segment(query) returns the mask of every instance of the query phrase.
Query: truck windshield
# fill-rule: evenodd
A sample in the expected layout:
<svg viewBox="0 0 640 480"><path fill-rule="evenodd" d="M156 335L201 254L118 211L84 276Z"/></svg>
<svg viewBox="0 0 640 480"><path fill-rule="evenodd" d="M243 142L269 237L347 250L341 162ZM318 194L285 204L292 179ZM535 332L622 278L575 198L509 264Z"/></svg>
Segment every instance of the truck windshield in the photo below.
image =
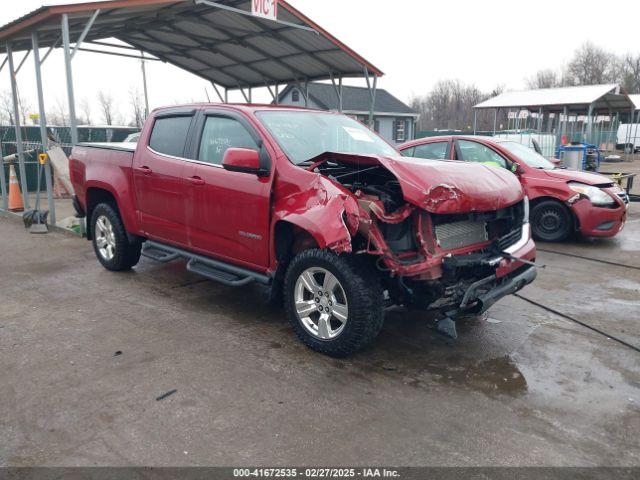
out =
<svg viewBox="0 0 640 480"><path fill-rule="evenodd" d="M554 164L547 160L546 158L539 154L531 148L516 142L507 141L505 142L499 142L500 145L529 166L533 168L553 170L555 168Z"/></svg>
<svg viewBox="0 0 640 480"><path fill-rule="evenodd" d="M326 112L290 111L264 111L256 113L260 120L273 136L291 161L296 164L301 164L326 152L363 154L398 157L399 153L392 147L362 124L344 115L335 114Z"/></svg>

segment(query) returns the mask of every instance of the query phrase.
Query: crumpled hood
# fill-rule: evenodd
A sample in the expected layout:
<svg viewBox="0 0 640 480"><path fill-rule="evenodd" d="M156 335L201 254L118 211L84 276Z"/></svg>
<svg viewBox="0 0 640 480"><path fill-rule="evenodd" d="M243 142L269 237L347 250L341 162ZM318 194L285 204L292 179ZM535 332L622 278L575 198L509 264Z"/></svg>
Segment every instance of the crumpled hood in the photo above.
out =
<svg viewBox="0 0 640 480"><path fill-rule="evenodd" d="M504 169L469 162L430 160L400 157L395 158L345 153L326 152L312 160L319 161L326 156L330 156L332 160L341 163L357 164L363 168L375 165L381 165L391 172L399 181L405 200L410 203L431 213L446 214L468 213L474 211L490 211L511 206L524 198L524 192L516 176Z"/></svg>
<svg viewBox="0 0 640 480"><path fill-rule="evenodd" d="M579 171L573 170L555 169L553 170L544 170L544 173L549 176L556 179L567 182L572 181L578 182L590 185L600 185L613 183L611 179L601 174Z"/></svg>
<svg viewBox="0 0 640 480"><path fill-rule="evenodd" d="M443 214L466 213L474 211L490 211L507 207L516 203L524 198L523 190L516 176L504 169L467 162L415 159L402 157L401 159L379 158L379 162L395 175L400 182L405 200L432 213Z"/></svg>

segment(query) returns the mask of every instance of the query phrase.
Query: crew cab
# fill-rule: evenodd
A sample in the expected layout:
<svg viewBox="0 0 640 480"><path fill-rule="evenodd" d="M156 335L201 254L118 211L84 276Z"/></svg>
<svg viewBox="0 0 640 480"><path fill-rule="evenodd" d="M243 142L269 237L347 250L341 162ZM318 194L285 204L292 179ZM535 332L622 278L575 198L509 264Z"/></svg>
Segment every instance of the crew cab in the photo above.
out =
<svg viewBox="0 0 640 480"><path fill-rule="evenodd" d="M513 141L474 136L441 136L421 139L405 143L398 147L402 154L411 157L460 160L472 164L479 163L513 171L520 181L530 202L532 234L536 240L555 242L566 240L573 232L588 237L614 237L625 225L629 200L625 191L609 178L601 174L559 168L557 164L548 160L531 148Z"/></svg>
<svg viewBox="0 0 640 480"><path fill-rule="evenodd" d="M307 346L333 356L346 356L366 346L381 330L384 307L394 304L435 311L441 330L455 336L455 321L461 314L483 312L502 297L515 292L535 279L535 249L528 222L528 204L517 178L505 170L479 165L403 158L398 151L362 124L341 114L288 107L257 105L198 104L157 109L146 121L137 144L78 144L70 155L70 170L78 215L87 217L87 233L100 263L109 270L120 271L134 267L142 255L163 262L184 258L190 271L241 289L254 282L269 286L272 299L282 301L294 331Z"/></svg>

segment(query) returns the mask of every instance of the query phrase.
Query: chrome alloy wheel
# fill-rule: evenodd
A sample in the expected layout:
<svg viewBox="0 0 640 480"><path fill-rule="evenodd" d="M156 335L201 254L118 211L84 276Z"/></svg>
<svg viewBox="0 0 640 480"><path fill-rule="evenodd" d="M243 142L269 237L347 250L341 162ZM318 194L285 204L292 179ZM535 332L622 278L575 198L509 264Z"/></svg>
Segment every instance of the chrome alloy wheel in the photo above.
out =
<svg viewBox="0 0 640 480"><path fill-rule="evenodd" d="M105 260L110 261L115 256L116 242L112 225L109 219L106 216L100 215L95 224L95 229L94 234L99 253Z"/></svg>
<svg viewBox="0 0 640 480"><path fill-rule="evenodd" d="M331 340L342 334L348 318L348 306L345 292L337 278L325 268L313 267L307 269L298 277L295 287L294 294L295 308L298 318L307 331L317 338L323 340Z"/></svg>

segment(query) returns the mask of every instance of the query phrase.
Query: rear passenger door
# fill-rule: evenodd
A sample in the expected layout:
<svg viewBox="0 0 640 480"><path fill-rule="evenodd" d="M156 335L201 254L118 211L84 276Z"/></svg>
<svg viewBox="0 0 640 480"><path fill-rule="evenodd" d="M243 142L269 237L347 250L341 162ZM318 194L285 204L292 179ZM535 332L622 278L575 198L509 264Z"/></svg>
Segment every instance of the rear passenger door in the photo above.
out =
<svg viewBox="0 0 640 480"><path fill-rule="evenodd" d="M187 232L185 223L189 193L185 177L185 170L189 164L184 157L188 137L195 112L194 110L179 110L175 109L155 116L149 139L144 146L140 142L133 161L133 182L141 227L147 237L183 246L187 244Z"/></svg>
<svg viewBox="0 0 640 480"><path fill-rule="evenodd" d="M210 110L202 113L197 122L196 133L192 142L191 167L187 176L190 183L190 200L188 220L190 246L196 251L240 263L248 267L267 267L269 262L270 199L272 175L262 177L249 173L227 171L221 166L227 149L233 147L257 150L269 162L269 154L260 136L247 119L237 112Z"/></svg>

